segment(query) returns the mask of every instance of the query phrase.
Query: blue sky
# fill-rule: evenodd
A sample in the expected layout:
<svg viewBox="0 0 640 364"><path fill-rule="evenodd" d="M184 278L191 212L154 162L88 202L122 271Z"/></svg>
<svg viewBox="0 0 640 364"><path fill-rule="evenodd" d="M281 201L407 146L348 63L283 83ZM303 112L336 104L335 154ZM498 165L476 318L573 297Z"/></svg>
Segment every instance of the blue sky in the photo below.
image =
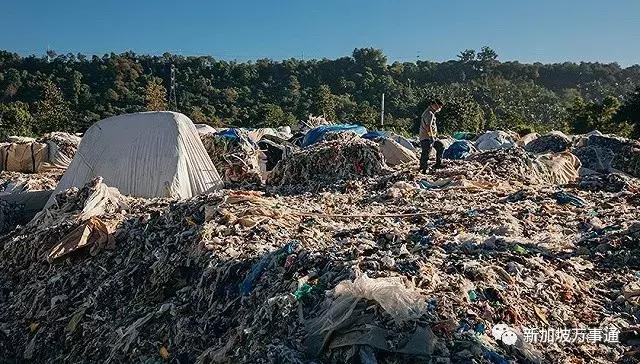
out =
<svg viewBox="0 0 640 364"><path fill-rule="evenodd" d="M348 55L357 47L373 47L382 49L390 60L411 61L416 59L441 61L455 58L459 51L468 48L477 49L486 44L498 51L501 60L518 60L524 62L601 61L628 65L640 63L640 0L534 0L470 0L466 1L370 0L195 1L87 0L2 0L0 6L0 48L24 54L43 54L48 47L62 53L100 54L130 50L140 53L161 54L166 51L186 55L211 55L217 58L244 60L262 58L333 58Z"/></svg>

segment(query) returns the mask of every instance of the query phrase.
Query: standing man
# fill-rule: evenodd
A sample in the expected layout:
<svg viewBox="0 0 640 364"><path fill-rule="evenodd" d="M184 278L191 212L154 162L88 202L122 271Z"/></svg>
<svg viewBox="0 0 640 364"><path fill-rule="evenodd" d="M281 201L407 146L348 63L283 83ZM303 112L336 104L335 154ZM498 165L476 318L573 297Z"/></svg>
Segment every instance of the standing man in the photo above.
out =
<svg viewBox="0 0 640 364"><path fill-rule="evenodd" d="M420 170L422 173L426 173L431 152L432 146L436 151L436 163L433 168L438 168L442 167L442 157L444 149L443 143L437 139L437 134L436 115L442 108L444 104L440 99L435 99L423 113L421 117L419 136L421 147Z"/></svg>

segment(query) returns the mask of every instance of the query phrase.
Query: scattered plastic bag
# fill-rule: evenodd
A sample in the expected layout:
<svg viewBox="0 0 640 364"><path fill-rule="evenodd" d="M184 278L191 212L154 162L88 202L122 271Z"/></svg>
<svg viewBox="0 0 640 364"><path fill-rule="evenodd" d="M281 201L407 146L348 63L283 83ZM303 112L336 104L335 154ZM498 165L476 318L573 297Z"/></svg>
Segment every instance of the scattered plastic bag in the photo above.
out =
<svg viewBox="0 0 640 364"><path fill-rule="evenodd" d="M337 299L346 299L351 298L372 300L377 302L381 307L397 321L404 321L418 318L423 315L426 309L425 299L415 288L406 286L401 277L377 278L373 279L364 274L352 281L344 281L338 284L334 290L334 293Z"/></svg>

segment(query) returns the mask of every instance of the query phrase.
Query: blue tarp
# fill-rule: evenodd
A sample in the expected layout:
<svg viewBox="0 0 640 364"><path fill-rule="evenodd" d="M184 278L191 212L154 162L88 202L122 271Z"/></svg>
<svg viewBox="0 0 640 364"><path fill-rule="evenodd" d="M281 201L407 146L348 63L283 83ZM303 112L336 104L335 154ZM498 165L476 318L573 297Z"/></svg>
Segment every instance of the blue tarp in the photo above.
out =
<svg viewBox="0 0 640 364"><path fill-rule="evenodd" d="M326 125L320 126L310 130L305 136L302 142L302 148L307 147L320 141L324 139L324 137L327 133L336 132L352 132L356 134L361 136L367 133L367 129L363 126L350 124L339 124L335 125Z"/></svg>
<svg viewBox="0 0 640 364"><path fill-rule="evenodd" d="M473 133L469 132L464 132L458 131L453 133L453 138L457 140L468 140L473 139L474 135Z"/></svg>
<svg viewBox="0 0 640 364"><path fill-rule="evenodd" d="M443 154L443 158L453 160L458 160L463 159L470 155L472 150L470 141L465 140L458 140L453 143L445 150Z"/></svg>
<svg viewBox="0 0 640 364"><path fill-rule="evenodd" d="M387 133L383 131L370 131L363 135L362 134L362 138L370 140L373 140L379 138L383 138L387 136Z"/></svg>
<svg viewBox="0 0 640 364"><path fill-rule="evenodd" d="M216 133L216 135L222 137L233 140L237 140L241 138L239 133L237 129L235 128L232 128Z"/></svg>

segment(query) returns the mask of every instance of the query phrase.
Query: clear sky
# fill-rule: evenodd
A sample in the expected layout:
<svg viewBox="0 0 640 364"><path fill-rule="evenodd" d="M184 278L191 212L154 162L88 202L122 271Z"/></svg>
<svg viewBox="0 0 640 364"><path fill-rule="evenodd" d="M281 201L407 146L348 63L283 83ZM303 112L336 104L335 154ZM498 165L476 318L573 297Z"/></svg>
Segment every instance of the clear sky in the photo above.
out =
<svg viewBox="0 0 640 364"><path fill-rule="evenodd" d="M0 48L24 54L43 54L48 47L59 53L101 54L131 50L137 53L160 54L166 51L186 55L211 55L217 58L242 60L264 58L333 58L349 55L356 47L373 47L382 49L391 61L442 60L454 59L460 50L488 45L497 51L501 60L518 60L522 62L601 61L628 65L640 63L640 0L438 0L314 0L247 1L93 0L0 0Z"/></svg>

